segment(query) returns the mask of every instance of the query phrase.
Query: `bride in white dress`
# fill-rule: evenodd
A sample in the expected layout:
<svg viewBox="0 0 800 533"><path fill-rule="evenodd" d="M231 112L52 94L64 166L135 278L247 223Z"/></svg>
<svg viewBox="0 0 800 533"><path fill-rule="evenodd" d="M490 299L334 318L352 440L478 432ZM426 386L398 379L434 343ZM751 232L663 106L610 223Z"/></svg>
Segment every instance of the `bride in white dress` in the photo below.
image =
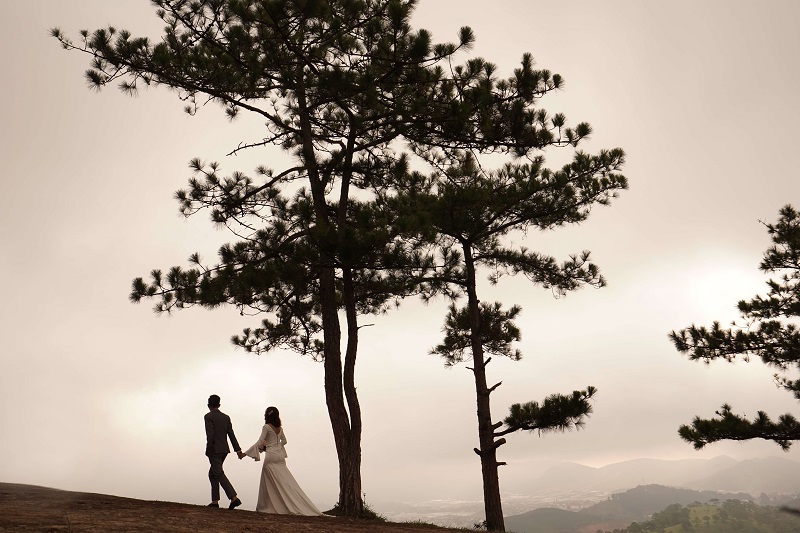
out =
<svg viewBox="0 0 800 533"><path fill-rule="evenodd" d="M277 514L290 514L310 516L323 515L302 490L286 465L287 454L284 447L287 441L281 425L278 409L274 407L268 407L265 412L265 422L259 440L243 453L257 461L261 460L259 453L264 452L264 461L261 474L256 511Z"/></svg>

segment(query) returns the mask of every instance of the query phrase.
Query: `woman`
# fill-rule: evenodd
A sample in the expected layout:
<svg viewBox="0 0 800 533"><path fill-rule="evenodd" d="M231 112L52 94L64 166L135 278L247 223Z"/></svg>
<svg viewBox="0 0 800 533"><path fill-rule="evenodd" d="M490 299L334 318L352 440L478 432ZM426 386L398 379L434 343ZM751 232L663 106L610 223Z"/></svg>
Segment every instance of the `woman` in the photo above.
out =
<svg viewBox="0 0 800 533"><path fill-rule="evenodd" d="M287 456L284 446L287 440L283 431L278 409L271 406L265 410L265 422L259 440L243 453L260 462L260 452L264 452L264 462L261 474L257 506L255 511L278 514L290 514L310 516L323 515L301 489L287 467L285 460Z"/></svg>

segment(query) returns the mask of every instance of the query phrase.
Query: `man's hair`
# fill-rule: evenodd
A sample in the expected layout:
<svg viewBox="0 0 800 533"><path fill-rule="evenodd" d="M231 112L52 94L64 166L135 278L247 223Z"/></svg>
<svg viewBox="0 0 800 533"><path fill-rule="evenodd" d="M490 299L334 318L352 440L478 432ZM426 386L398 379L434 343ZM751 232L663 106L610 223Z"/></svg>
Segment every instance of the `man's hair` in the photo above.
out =
<svg viewBox="0 0 800 533"><path fill-rule="evenodd" d="M208 407L213 407L218 408L220 405L220 398L218 395L212 394L208 399Z"/></svg>

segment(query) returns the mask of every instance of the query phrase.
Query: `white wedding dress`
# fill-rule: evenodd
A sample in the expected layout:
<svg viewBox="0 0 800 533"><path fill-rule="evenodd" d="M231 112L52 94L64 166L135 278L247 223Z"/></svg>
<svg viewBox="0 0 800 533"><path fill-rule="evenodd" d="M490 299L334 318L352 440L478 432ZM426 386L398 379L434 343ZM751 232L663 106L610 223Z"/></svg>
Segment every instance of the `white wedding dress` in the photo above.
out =
<svg viewBox="0 0 800 533"><path fill-rule="evenodd" d="M277 433L272 425L264 424L259 440L244 453L257 461L261 461L260 452L264 452L264 461L261 474L256 511L277 514L289 514L309 516L323 515L302 490L286 465L287 454L284 447L287 442L283 429L279 428Z"/></svg>

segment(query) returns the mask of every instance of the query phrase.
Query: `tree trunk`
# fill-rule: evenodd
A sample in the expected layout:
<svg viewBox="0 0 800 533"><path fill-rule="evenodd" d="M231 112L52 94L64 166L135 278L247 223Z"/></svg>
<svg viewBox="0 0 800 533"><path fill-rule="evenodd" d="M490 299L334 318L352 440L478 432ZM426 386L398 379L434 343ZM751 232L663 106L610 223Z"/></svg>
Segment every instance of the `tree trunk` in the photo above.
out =
<svg viewBox="0 0 800 533"><path fill-rule="evenodd" d="M347 345L345 357L343 379L344 391L350 416L350 429L347 456L347 464L344 470L340 464L340 486L341 494L347 498L347 502L339 502L348 516L358 516L363 514L364 504L361 495L361 443L362 427L361 412L355 385L355 370L358 342L358 325L352 273L351 268L343 268L343 299L346 313L347 331Z"/></svg>
<svg viewBox="0 0 800 533"><path fill-rule="evenodd" d="M319 270L320 291L319 295L322 319L324 368L324 385L327 407L332 429L339 466L340 477L339 488L339 508L344 515L359 516L363 508L361 501L360 458L360 411L358 423L358 435L355 446L349 416L344 402L342 361L341 356L341 329L338 312L335 277L335 258L323 247L321 251L322 265ZM298 84L296 91L302 140L302 156L307 168L316 221L320 234L328 238L333 238L328 203L325 197L325 186L318 168L303 84L303 71L298 73Z"/></svg>
<svg viewBox="0 0 800 533"><path fill-rule="evenodd" d="M491 390L487 385L485 368L488 361L484 357L480 334L480 309L476 291L475 268L470 246L466 243L462 243L466 267L468 304L470 320L470 332L473 361L473 373L475 378L479 443L480 448L475 449L481 460L484 503L487 529L491 531L505 531L499 485L498 464L496 457L496 444L494 438L494 429L491 418L490 403Z"/></svg>
<svg viewBox="0 0 800 533"><path fill-rule="evenodd" d="M360 515L360 507L356 502L360 501L360 455L354 459L352 449L352 435L350 421L343 397L343 381L340 342L341 337L336 300L334 279L335 273L333 268L324 268L320 280L320 301L322 306L324 350L324 381L327 407L332 428L339 466L339 508L342 513L351 516ZM329 297L322 297L325 293Z"/></svg>
<svg viewBox="0 0 800 533"><path fill-rule="evenodd" d="M355 371L358 343L358 325L355 292L352 269L346 264L342 264L342 299L345 311L347 332L347 342L343 372L343 389L347 404L350 424L344 461L340 460L340 508L346 516L362 516L364 509L364 504L361 495L361 443L362 427L361 412L355 385ZM341 179L341 186L337 217L339 250L345 245L344 239L348 208L350 184L352 176L352 164L356 135L356 128L352 123L353 115L346 109L351 125Z"/></svg>

